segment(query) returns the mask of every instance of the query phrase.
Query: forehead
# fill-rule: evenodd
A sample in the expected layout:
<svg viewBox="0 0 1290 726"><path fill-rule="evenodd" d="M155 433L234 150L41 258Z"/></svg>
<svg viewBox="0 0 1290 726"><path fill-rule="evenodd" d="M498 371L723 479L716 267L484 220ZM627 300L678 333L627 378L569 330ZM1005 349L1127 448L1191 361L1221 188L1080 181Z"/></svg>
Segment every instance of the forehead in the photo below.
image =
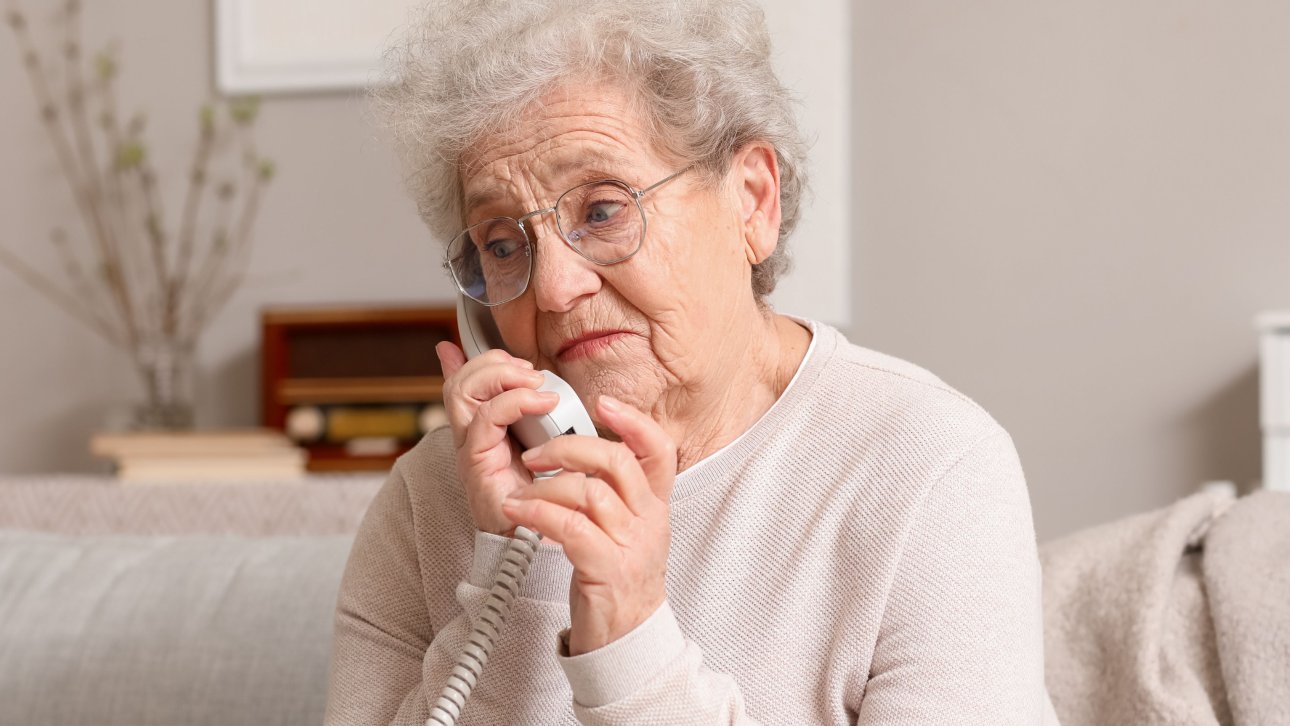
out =
<svg viewBox="0 0 1290 726"><path fill-rule="evenodd" d="M518 123L500 132L481 138L462 157L461 174L466 212L493 203L518 202L526 194L558 192L590 175L621 177L634 169L653 165L654 158L646 128L638 110L624 91L612 85L565 86L545 95L524 111Z"/></svg>

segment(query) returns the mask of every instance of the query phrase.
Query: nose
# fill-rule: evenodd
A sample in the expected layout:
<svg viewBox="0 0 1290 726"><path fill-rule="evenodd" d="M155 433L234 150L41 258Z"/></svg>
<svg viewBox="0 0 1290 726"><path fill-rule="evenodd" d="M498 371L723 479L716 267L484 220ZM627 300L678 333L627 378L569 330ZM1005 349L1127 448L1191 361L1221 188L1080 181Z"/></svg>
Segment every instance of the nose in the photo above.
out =
<svg viewBox="0 0 1290 726"><path fill-rule="evenodd" d="M554 215L543 215L541 219L534 218L527 221L530 234L534 241L534 258L530 286L533 290L537 307L544 312L566 312L573 309L581 298L596 293L602 284L602 279L594 264L584 258L568 246L560 235Z"/></svg>

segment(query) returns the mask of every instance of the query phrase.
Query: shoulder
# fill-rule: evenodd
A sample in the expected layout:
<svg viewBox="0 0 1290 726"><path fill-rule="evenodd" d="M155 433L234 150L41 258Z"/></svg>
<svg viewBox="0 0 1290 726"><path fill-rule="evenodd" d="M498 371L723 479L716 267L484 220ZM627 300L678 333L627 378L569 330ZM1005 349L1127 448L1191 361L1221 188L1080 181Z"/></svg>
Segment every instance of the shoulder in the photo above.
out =
<svg viewBox="0 0 1290 726"><path fill-rule="evenodd" d="M381 519L396 518L406 521L416 530L448 526L453 528L461 521L469 524L468 506L456 474L455 457L450 428L444 427L426 433L413 448L396 460L389 476L369 507L368 518L375 517L379 511Z"/></svg>
<svg viewBox="0 0 1290 726"><path fill-rule="evenodd" d="M454 451L450 427L444 426L427 432L413 448L398 458L394 468L409 480L426 481L438 481L445 478L455 479Z"/></svg>
<svg viewBox="0 0 1290 726"><path fill-rule="evenodd" d="M987 552L1027 566L1035 551L1028 493L1024 475L1011 435L977 402L920 365L848 342L834 330L838 340L815 385L816 408L836 422L837 437L848 454L844 487L835 494L845 501L858 529L850 531L854 548L868 550L885 540L892 566L901 557L912 558L912 567L946 555L945 547L963 552Z"/></svg>
<svg viewBox="0 0 1290 726"><path fill-rule="evenodd" d="M956 461L975 448L993 439L1011 439L1002 426L980 404L930 371L909 361L849 342L839 331L820 325L819 335L834 337L812 391L814 414L822 423L848 439L850 443L911 473L918 470L921 478L948 470Z"/></svg>

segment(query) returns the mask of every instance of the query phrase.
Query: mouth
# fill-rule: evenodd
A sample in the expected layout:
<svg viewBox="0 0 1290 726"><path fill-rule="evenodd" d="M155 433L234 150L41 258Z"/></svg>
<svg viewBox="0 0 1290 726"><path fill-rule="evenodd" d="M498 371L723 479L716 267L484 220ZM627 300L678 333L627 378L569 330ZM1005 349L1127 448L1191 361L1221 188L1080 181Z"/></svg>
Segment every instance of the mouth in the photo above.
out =
<svg viewBox="0 0 1290 726"><path fill-rule="evenodd" d="M556 358L562 363L567 363L594 355L610 346L617 340L631 334L627 331L621 330L603 330L599 331L591 331L579 336L564 341L556 353Z"/></svg>

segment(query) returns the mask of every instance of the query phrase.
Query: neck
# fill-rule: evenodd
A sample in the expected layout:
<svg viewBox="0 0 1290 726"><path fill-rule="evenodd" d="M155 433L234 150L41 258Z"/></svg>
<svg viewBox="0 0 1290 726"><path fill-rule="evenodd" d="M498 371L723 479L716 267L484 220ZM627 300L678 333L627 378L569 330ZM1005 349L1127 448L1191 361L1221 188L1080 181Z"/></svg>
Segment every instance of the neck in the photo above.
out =
<svg viewBox="0 0 1290 726"><path fill-rule="evenodd" d="M784 392L800 365L810 342L811 332L793 320L766 309L758 311L754 322L745 326L723 328L724 344L701 384L686 389L669 402L672 415L664 415L665 426L678 445L678 471L683 471L735 440L757 422Z"/></svg>

